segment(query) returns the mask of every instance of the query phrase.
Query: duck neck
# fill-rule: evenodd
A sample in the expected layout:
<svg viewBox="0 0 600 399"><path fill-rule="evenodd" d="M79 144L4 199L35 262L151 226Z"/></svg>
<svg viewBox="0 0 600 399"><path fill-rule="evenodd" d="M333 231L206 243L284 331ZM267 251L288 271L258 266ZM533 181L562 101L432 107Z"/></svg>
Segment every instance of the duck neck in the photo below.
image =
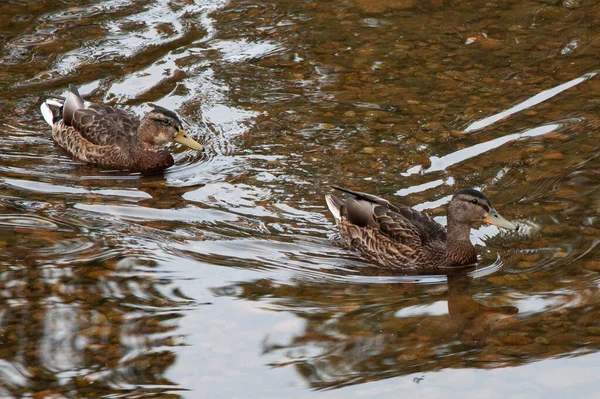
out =
<svg viewBox="0 0 600 399"><path fill-rule="evenodd" d="M471 225L460 223L450 219L448 223L447 233L446 252L447 262L449 266L459 266L471 264L477 262L477 256L476 251L470 240L470 235Z"/></svg>

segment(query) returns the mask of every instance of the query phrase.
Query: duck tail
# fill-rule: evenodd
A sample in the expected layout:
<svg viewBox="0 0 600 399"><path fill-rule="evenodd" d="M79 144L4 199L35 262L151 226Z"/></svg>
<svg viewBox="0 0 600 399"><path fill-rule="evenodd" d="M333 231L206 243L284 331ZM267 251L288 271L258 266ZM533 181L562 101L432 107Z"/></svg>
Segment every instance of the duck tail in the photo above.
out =
<svg viewBox="0 0 600 399"><path fill-rule="evenodd" d="M55 99L47 99L40 105L40 109L45 121L52 127L56 122L62 118L62 114L61 110L63 106L63 103Z"/></svg>
<svg viewBox="0 0 600 399"><path fill-rule="evenodd" d="M337 223L341 222L341 212L340 210L344 203L340 198L336 197L331 194L327 194L325 197L326 202L329 209Z"/></svg>

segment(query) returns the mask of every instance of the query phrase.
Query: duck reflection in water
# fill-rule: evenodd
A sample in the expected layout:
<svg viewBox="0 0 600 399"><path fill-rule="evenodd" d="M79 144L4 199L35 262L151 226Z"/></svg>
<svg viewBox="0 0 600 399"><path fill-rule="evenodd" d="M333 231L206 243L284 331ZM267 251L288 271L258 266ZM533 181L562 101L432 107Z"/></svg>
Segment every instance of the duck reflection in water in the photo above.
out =
<svg viewBox="0 0 600 399"><path fill-rule="evenodd" d="M302 326L284 338L278 333L266 334L261 350L273 367L294 366L299 374L314 388L321 389L334 388L388 378L449 368L476 367L489 368L509 365L512 360L497 352L499 347L491 344L513 326L518 309L511 306L488 306L473 298L472 291L473 278L469 275L471 268L458 270L447 276L448 284L427 284L403 283L365 284L305 281L288 284L276 284L266 279L239 283L213 289L215 295L232 296L261 302L261 309L272 308L278 312L285 310L295 315ZM439 282L442 276L438 275L422 282ZM391 276L391 281L400 276Z"/></svg>
<svg viewBox="0 0 600 399"><path fill-rule="evenodd" d="M474 299L471 293L471 288L472 278L464 271L448 274L448 311L450 318L458 337L463 344L471 346L484 346L493 330L497 326L508 316L518 314L518 308L511 306L488 306L481 304Z"/></svg>

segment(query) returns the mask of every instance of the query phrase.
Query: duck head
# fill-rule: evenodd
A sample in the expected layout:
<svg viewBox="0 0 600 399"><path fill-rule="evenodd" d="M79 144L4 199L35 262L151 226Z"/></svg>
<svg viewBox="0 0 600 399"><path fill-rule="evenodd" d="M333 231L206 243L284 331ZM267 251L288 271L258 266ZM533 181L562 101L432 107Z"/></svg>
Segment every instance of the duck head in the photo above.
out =
<svg viewBox="0 0 600 399"><path fill-rule="evenodd" d="M181 121L174 112L161 107L157 107L144 116L140 123L138 130L140 134L141 146L148 151L160 151L170 142L174 141L196 150L203 151L203 146L193 139L183 130Z"/></svg>
<svg viewBox="0 0 600 399"><path fill-rule="evenodd" d="M472 224L481 222L494 225L503 228L513 230L518 230L518 226L510 222L504 218L494 209L489 200L484 194L477 190L470 188L459 191L455 194L450 202L448 209L448 225L453 223L471 226Z"/></svg>

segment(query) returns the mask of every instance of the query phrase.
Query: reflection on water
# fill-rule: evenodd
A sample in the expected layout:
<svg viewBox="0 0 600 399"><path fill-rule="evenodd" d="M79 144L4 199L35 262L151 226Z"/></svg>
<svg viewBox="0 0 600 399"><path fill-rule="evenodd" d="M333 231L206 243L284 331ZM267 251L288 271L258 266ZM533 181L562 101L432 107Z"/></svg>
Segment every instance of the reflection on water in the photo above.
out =
<svg viewBox="0 0 600 399"><path fill-rule="evenodd" d="M531 397L590 397L596 393L600 343L600 266L598 255L600 210L598 64L600 6L591 2L463 2L384 0L246 2L241 0L2 2L0 16L0 195L0 396L9 398L142 397L298 397L340 397L406 397L437 396L509 396L532 392ZM338 244L337 231L322 199L333 183L391 198L428 212L443 224L444 207L453 192L465 187L480 187L508 217L524 227L516 234L478 226L471 235L481 257L477 269L446 276L395 275L370 267ZM99 170L74 161L54 145L38 110L40 100L63 92L70 82L79 86L87 100L118 104L140 115L156 104L178 111L193 136L208 145L205 155L175 147L176 166L154 177Z"/></svg>
<svg viewBox="0 0 600 399"><path fill-rule="evenodd" d="M594 73L588 73L579 78L575 79L551 89L540 92L531 98L509 109L492 116L483 119L472 123L465 129L465 133L477 130L482 129L507 117L514 114L527 109L548 100L566 90L594 77L598 73L592 72Z"/></svg>
<svg viewBox="0 0 600 399"><path fill-rule="evenodd" d="M13 235L3 228L2 233L4 248L0 288L2 299L0 309L2 332L0 373L3 383L2 397L19 397L26 392L45 391L68 392L78 397L94 391L94 396L108 394L116 389L126 391L140 384L151 386L175 385L162 376L175 360L172 347L184 344L180 334L177 330L181 310L195 302L186 297L168 280L155 276L156 261L119 250L84 241L79 230L63 226L42 230L30 223L27 227L15 223Z"/></svg>
<svg viewBox="0 0 600 399"><path fill-rule="evenodd" d="M490 335L495 325L502 320L504 315L510 315L518 313L518 308L511 306L485 306L474 300L470 291L471 281L468 275L464 274L448 275L448 314L459 338L462 343L469 346L478 346L487 344Z"/></svg>
<svg viewBox="0 0 600 399"><path fill-rule="evenodd" d="M362 285L319 283L296 285L276 284L264 279L217 288L214 294L232 296L254 301L263 301L272 310L292 312L305 321L303 328L287 342L273 341L267 332L262 347L265 353L276 352L282 360L271 363L272 367L294 366L311 387L320 389L338 387L393 377L423 373L449 368L480 368L489 369L527 364L532 361L573 353L589 353L599 346L592 325L597 322L597 310L590 312L591 301L581 298L573 308L547 295L520 299L513 293L506 293L494 298L482 296L473 286L480 286L466 271L449 275L447 284L418 285L397 283ZM526 287L532 283L519 275L514 278L490 277L487 283Z"/></svg>

